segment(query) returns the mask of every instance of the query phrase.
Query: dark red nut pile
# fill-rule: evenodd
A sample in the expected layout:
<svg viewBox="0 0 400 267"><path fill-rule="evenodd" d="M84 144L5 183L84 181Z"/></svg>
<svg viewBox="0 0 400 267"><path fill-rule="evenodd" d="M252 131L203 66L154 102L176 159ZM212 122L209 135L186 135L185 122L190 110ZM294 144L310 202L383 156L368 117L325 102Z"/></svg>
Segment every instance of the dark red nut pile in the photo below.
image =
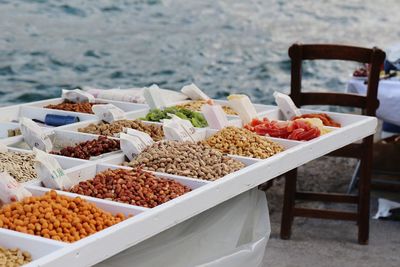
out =
<svg viewBox="0 0 400 267"><path fill-rule="evenodd" d="M103 199L107 199L139 206L151 208L164 203L191 191L191 189L175 181L156 177L152 174L138 169L126 170L128 169L116 169L114 170L107 170L97 174L93 179L81 182L70 189L69 191L75 193Z"/></svg>
<svg viewBox="0 0 400 267"><path fill-rule="evenodd" d="M67 101L62 102L64 103L56 104L51 104L44 107L44 108L62 110L67 111L84 113L93 114L92 107L92 106L96 104L97 103L82 102L84 103L75 103Z"/></svg>
<svg viewBox="0 0 400 267"><path fill-rule="evenodd" d="M105 153L116 151L120 149L120 144L119 140L111 139L105 136L101 136L97 139L83 142L78 144L74 146L69 146L64 148L59 151L53 151L49 153L63 156L76 158L88 160L93 156L98 156Z"/></svg>

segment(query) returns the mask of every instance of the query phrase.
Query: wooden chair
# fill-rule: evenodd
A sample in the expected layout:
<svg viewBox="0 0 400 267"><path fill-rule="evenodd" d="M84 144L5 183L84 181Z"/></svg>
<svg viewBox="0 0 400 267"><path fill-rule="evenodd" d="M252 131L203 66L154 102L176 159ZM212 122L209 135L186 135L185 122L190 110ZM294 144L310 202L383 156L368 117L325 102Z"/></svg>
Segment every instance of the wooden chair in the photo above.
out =
<svg viewBox="0 0 400 267"><path fill-rule="evenodd" d="M313 44L304 45L300 44L293 44L289 49L289 56L291 60L291 97L297 106L308 105L326 105L345 106L361 108L364 115L374 116L379 105L377 97L380 69L386 54L378 48L369 49L349 46ZM284 201L280 235L282 239L289 239L291 235L291 229L294 217L304 217L328 219L356 221L358 225L358 243L367 245L369 236L370 198L370 186L372 159L373 135L363 139L361 144L352 144L328 154L332 156L355 158L360 159L360 178L357 195L352 195L332 193L300 192L296 190L297 169L291 170L285 174L285 184ZM342 60L369 63L371 67L368 79L368 88L366 96L343 93L321 92L301 92L302 60ZM295 205L296 200L316 201L340 203L352 203L357 205L357 212L352 212L318 209L300 208Z"/></svg>

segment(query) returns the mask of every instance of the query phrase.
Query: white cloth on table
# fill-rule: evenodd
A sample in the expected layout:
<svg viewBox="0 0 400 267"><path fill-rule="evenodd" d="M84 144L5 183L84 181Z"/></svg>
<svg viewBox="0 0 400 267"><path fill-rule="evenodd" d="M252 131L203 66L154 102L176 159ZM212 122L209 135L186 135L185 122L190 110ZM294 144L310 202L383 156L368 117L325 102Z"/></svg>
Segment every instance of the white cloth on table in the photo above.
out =
<svg viewBox="0 0 400 267"><path fill-rule="evenodd" d="M377 111L377 117L387 122L400 126L400 80L396 79L391 80L384 80L380 81L378 89L378 98L380 102L379 107ZM366 95L367 86L363 80L351 79L347 85L347 92L359 94Z"/></svg>
<svg viewBox="0 0 400 267"><path fill-rule="evenodd" d="M259 267L262 263L265 249L270 233L270 224L266 197L265 193L256 189L252 189L169 229L122 252L94 266L97 267L122 267L129 266L152 267L156 266L171 267L228 267Z"/></svg>

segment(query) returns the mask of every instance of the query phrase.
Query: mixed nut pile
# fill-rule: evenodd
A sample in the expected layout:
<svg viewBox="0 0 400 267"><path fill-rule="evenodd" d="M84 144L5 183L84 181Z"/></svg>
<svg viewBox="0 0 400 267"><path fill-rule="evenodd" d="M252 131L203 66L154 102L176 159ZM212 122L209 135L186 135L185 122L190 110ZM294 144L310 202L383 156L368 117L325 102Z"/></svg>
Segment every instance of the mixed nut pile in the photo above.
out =
<svg viewBox="0 0 400 267"><path fill-rule="evenodd" d="M131 204L151 208L164 203L179 196L191 191L191 189L175 181L156 177L152 174L138 169L129 170L123 169L117 169L113 170L107 170L97 174L92 180L83 181L72 187L69 191L74 193Z"/></svg>
<svg viewBox="0 0 400 267"><path fill-rule="evenodd" d="M28 252L24 252L17 248L12 249L8 249L0 246L0 266L9 267L18 267L27 264L32 261L32 257L31 256Z"/></svg>
<svg viewBox="0 0 400 267"><path fill-rule="evenodd" d="M221 152L201 143L169 141L160 141L147 148L140 154L130 162L123 164L132 167L141 167L147 170L161 172L178 175L191 177L206 180L215 180L240 169L245 166L242 162L224 155Z"/></svg>
<svg viewBox="0 0 400 267"><path fill-rule="evenodd" d="M34 166L34 160L35 156L33 154L14 152L0 152L0 171L5 171L9 173L17 182L26 182L37 178L36 173Z"/></svg>
<svg viewBox="0 0 400 267"><path fill-rule="evenodd" d="M196 100L177 105L176 106L176 107L185 108L194 111L201 111L201 107L204 105L209 103L209 101L207 100ZM238 115L236 111L234 111L231 107L223 105L222 108L227 115Z"/></svg>
<svg viewBox="0 0 400 267"><path fill-rule="evenodd" d="M22 201L13 203L3 206L0 210L0 227L20 232L52 239L65 242L73 242L102 230L108 227L118 223L125 219L125 215L121 213L115 215L98 208L93 204L86 201L78 197L73 198L65 196L59 195L53 190L42 196L27 197Z"/></svg>
<svg viewBox="0 0 400 267"><path fill-rule="evenodd" d="M61 110L75 112L86 113L90 114L94 114L91 107L97 103L92 103L86 102L78 103L70 102L66 100L65 99L63 103L56 104L52 104L45 106L44 107L44 108Z"/></svg>
<svg viewBox="0 0 400 267"><path fill-rule="evenodd" d="M163 129L160 125L148 124L143 123L139 120L119 120L111 123L107 123L101 122L97 124L91 124L83 128L79 128L78 131L81 132L109 136L114 136L119 133L123 131L123 128L129 128L141 131L146 133L150 135L154 141L158 141L163 139L164 135Z"/></svg>
<svg viewBox="0 0 400 267"><path fill-rule="evenodd" d="M205 143L213 148L217 149L223 153L238 155L248 157L264 159L283 151L283 147L279 144L269 140L254 133L246 129L234 127L227 127L206 139L204 142Z"/></svg>
<svg viewBox="0 0 400 267"><path fill-rule="evenodd" d="M78 144L74 146L70 146L63 148L59 151L51 151L50 153L63 156L76 158L88 160L91 158L89 157L98 156L105 153L120 150L120 141L118 140L111 139L105 136L101 136L96 139L83 142Z"/></svg>

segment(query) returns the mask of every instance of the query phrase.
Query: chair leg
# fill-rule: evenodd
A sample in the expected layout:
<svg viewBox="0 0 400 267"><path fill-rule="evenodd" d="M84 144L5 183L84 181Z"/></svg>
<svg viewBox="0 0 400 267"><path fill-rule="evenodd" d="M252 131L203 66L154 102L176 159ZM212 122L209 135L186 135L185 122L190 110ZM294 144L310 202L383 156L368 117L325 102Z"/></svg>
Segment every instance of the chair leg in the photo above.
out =
<svg viewBox="0 0 400 267"><path fill-rule="evenodd" d="M284 199L282 215L281 224L281 230L280 235L281 239L290 239L291 234L291 230L294 216L293 215L293 211L295 203L296 184L297 178L297 168L290 171L285 174L285 184Z"/></svg>
<svg viewBox="0 0 400 267"><path fill-rule="evenodd" d="M366 151L363 156L361 160L360 169L359 188L358 219L358 243L364 245L368 245L369 235L369 230L370 208L370 189L371 185L372 163L372 156L373 136L369 136L363 141L367 143L366 146Z"/></svg>

